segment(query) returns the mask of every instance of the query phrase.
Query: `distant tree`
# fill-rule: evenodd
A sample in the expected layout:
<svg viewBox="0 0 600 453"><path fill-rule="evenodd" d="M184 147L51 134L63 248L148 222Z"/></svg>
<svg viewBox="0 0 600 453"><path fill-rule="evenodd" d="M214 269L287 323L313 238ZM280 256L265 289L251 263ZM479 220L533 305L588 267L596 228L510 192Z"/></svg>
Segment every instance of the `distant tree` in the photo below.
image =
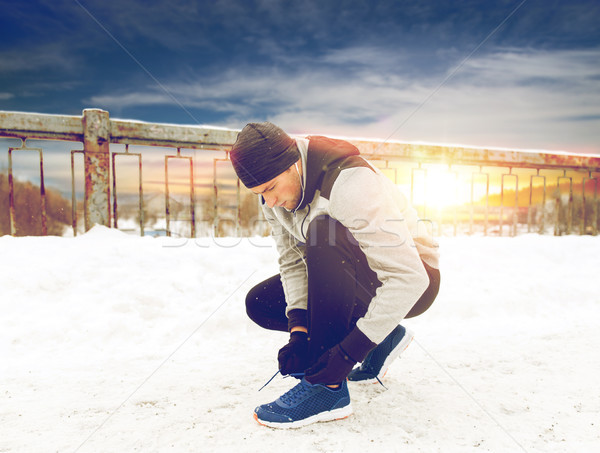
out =
<svg viewBox="0 0 600 453"><path fill-rule="evenodd" d="M258 199L256 195L250 191L244 191L241 196L240 211L241 222L240 227L242 235L250 235L255 234L253 230L257 227L256 222L258 218Z"/></svg>
<svg viewBox="0 0 600 453"><path fill-rule="evenodd" d="M269 234L270 228L259 207L259 198L252 192L248 190L242 192L241 201L241 234L244 236L250 236L257 235L264 236Z"/></svg>
<svg viewBox="0 0 600 453"><path fill-rule="evenodd" d="M16 218L16 236L36 236L42 234L42 217L40 187L29 182L14 181L15 214ZM71 203L57 191L52 189L46 189L46 210L47 234L61 236L71 223ZM9 188L7 175L0 173L0 235L10 234Z"/></svg>

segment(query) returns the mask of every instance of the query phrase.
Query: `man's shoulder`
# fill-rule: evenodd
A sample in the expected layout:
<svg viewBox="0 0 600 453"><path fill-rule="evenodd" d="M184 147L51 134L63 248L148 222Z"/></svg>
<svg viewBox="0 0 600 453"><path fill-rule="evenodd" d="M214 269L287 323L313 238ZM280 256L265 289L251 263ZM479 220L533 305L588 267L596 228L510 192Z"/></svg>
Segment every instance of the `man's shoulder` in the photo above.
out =
<svg viewBox="0 0 600 453"><path fill-rule="evenodd" d="M319 188L321 196L329 198L333 186L342 172L349 169L361 167L373 170L369 163L361 157L358 148L352 144L344 140L320 136L308 136L309 144L308 150L309 160L309 170L316 174L321 173Z"/></svg>
<svg viewBox="0 0 600 453"><path fill-rule="evenodd" d="M332 185L331 191L333 196L346 198L355 196L359 194L374 195L379 191L383 189L382 184L385 182L381 179L381 175L373 167L366 163L366 165L348 167L340 169L336 179Z"/></svg>

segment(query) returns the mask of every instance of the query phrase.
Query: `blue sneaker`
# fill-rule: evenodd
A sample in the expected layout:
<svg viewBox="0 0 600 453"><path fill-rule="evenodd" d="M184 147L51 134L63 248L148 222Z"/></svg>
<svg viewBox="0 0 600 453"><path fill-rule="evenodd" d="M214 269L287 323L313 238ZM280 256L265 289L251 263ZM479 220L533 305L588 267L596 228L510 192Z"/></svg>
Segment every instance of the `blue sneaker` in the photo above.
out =
<svg viewBox="0 0 600 453"><path fill-rule="evenodd" d="M333 389L321 384L311 384L303 377L298 384L273 402L259 406L255 409L254 417L259 424L275 428L296 428L316 422L336 420L348 417L352 412L347 384L345 380L338 389Z"/></svg>
<svg viewBox="0 0 600 453"><path fill-rule="evenodd" d="M369 353L360 366L353 369L348 376L348 380L353 382L374 383L383 378L387 371L389 366L409 345L414 338L414 334L410 331L399 325L378 345Z"/></svg>

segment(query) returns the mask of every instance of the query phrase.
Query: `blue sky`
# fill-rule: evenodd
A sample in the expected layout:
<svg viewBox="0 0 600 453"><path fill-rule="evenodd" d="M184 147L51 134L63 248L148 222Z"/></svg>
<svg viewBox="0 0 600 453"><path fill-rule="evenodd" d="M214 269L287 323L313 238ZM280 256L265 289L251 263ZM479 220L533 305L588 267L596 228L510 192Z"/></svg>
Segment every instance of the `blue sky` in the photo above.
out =
<svg viewBox="0 0 600 453"><path fill-rule="evenodd" d="M84 108L104 108L114 117L166 123L203 124L240 128L249 121L271 120L292 133L316 133L442 143L600 153L600 1L509 0L489 1L331 1L224 0L220 1L0 0L0 110L79 115Z"/></svg>

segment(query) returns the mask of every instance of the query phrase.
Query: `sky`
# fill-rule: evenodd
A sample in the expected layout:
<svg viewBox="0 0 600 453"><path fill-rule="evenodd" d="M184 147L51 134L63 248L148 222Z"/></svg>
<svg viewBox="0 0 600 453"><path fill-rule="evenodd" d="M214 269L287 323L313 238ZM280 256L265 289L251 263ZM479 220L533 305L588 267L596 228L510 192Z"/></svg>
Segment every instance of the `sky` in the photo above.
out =
<svg viewBox="0 0 600 453"><path fill-rule="evenodd" d="M501 0L497 1L342 1L324 0L282 1L273 0L169 1L59 0L0 0L0 110L79 115L85 107L107 109L111 117L163 123L212 125L241 129L246 122L270 120L292 133L315 133L396 140L600 154L600 3L596 1Z"/></svg>

